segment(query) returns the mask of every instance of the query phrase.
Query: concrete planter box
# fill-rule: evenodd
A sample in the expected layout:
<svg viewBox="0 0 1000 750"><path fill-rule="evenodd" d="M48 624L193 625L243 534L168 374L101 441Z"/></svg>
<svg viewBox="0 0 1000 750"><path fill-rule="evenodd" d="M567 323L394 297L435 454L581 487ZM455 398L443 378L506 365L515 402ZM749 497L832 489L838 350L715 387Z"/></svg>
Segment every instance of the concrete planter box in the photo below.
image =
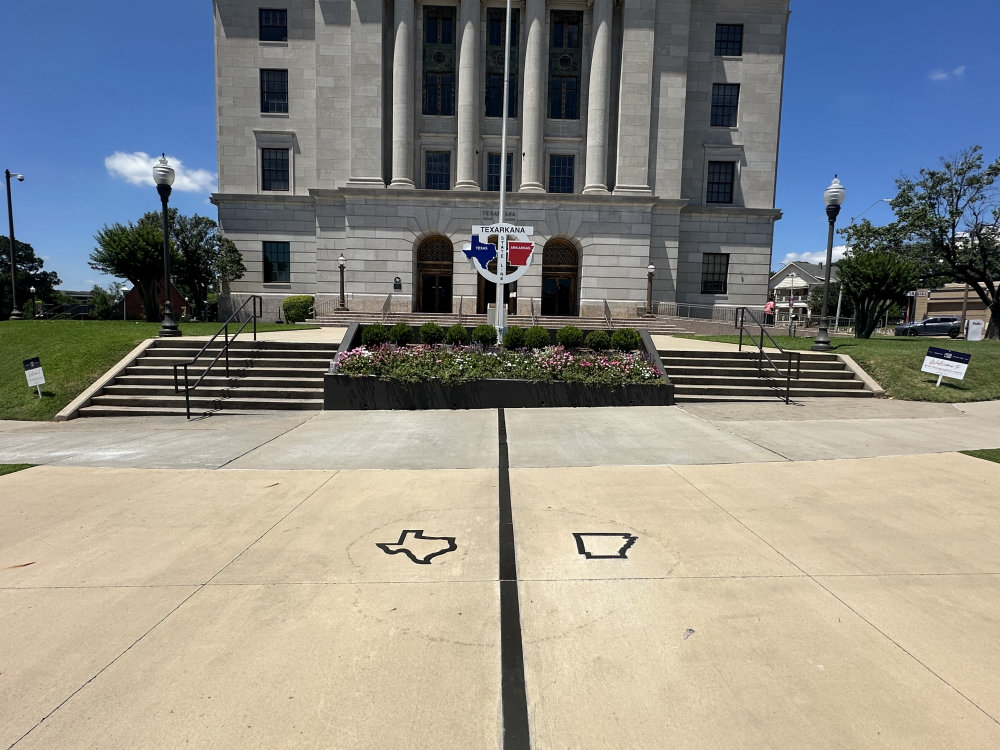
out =
<svg viewBox="0 0 1000 750"><path fill-rule="evenodd" d="M570 382L534 382L519 380L484 380L447 386L439 381L408 382L380 380L374 376L354 377L329 372L324 378L324 410L365 410L475 409L613 406L648 406L673 405L674 385L664 376L657 384L632 384L616 387ZM360 346L360 326L353 323L344 336L341 352ZM647 333L642 331L643 342L654 363L663 372L663 366Z"/></svg>
<svg viewBox="0 0 1000 750"><path fill-rule="evenodd" d="M326 374L324 384L324 410L367 409L380 410L463 409L616 406L673 405L673 387L669 384L632 384L615 388L571 382L534 382L518 380L486 380L450 385L432 381L417 382L383 381L373 377L353 377L336 374Z"/></svg>

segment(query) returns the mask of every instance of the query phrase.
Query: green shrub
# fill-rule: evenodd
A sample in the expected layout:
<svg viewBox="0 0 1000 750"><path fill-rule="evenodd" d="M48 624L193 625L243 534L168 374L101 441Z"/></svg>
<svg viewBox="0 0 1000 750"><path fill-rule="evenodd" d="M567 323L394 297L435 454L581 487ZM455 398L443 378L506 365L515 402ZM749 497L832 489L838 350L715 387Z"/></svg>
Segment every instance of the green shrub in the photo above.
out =
<svg viewBox="0 0 1000 750"><path fill-rule="evenodd" d="M433 322L427 322L420 327L419 332L419 341L424 344L435 345L442 343L445 339L446 333L444 329L439 325Z"/></svg>
<svg viewBox="0 0 1000 750"><path fill-rule="evenodd" d="M559 344L568 349L574 349L579 347L583 344L584 338L583 332L577 326L565 326L558 331L556 335L556 339Z"/></svg>
<svg viewBox="0 0 1000 750"><path fill-rule="evenodd" d="M523 348L525 345L525 334L522 328L515 326L510 326L505 332L502 338L503 347L510 350Z"/></svg>
<svg viewBox="0 0 1000 750"><path fill-rule="evenodd" d="M388 342L389 340L389 329L385 326L381 324L373 324L364 326L362 333L362 345L368 349L374 349Z"/></svg>
<svg viewBox="0 0 1000 750"><path fill-rule="evenodd" d="M455 324L447 330L445 337L447 343L454 346L460 346L468 344L470 339L469 332L462 324Z"/></svg>
<svg viewBox="0 0 1000 750"><path fill-rule="evenodd" d="M585 339L585 345L589 348L595 351L603 351L608 349L611 345L611 338L608 333L602 330L596 330L588 333Z"/></svg>
<svg viewBox="0 0 1000 750"><path fill-rule="evenodd" d="M471 334L471 338L472 342L477 343L486 348L494 346L497 341L497 335L495 327L487 324L483 324L475 327Z"/></svg>
<svg viewBox="0 0 1000 750"><path fill-rule="evenodd" d="M541 326L531 326L525 332L525 345L531 349L539 349L547 347L552 343L547 329Z"/></svg>
<svg viewBox="0 0 1000 750"><path fill-rule="evenodd" d="M305 321L309 316L314 303L314 297L310 295L294 295L285 298L282 303L282 308L286 322L293 323Z"/></svg>
<svg viewBox="0 0 1000 750"><path fill-rule="evenodd" d="M630 328L622 328L614 331L611 337L611 344L613 348L622 351L630 351L642 348L642 340L640 335L637 330Z"/></svg>
<svg viewBox="0 0 1000 750"><path fill-rule="evenodd" d="M405 323L401 322L392 326L389 330L389 336L390 340L400 346L405 346L411 344L414 338L414 332L411 326Z"/></svg>

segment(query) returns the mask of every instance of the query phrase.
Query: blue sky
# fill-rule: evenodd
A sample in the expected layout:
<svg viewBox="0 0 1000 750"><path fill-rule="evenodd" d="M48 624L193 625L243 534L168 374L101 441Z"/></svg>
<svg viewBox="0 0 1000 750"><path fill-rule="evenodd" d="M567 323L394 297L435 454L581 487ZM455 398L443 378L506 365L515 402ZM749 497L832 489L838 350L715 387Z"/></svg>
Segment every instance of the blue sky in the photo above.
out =
<svg viewBox="0 0 1000 750"><path fill-rule="evenodd" d="M216 166L212 3L208 0L173 0L169 3L104 0L90 4L53 0L46 2L5 2L0 17L4 33L3 80L5 110L0 116L0 167L26 175L13 189L16 238L29 244L61 278L63 289L85 289L112 281L87 266L94 235L104 224L129 221L160 207L147 159L165 151L178 173L170 203L184 213L217 217L208 197L215 187ZM837 172L848 193L838 227L880 198L894 196L894 178L936 165L939 158L979 143L990 160L1000 155L1000 99L994 73L1000 66L994 34L1000 22L1000 4L993 0L963 0L959 3L921 3L910 0L842 0L838 3L793 0L788 42L776 205L785 216L776 224L772 267L790 258L820 260L825 250L827 223L821 194ZM880 202L864 215L876 223L891 221L891 209Z"/></svg>

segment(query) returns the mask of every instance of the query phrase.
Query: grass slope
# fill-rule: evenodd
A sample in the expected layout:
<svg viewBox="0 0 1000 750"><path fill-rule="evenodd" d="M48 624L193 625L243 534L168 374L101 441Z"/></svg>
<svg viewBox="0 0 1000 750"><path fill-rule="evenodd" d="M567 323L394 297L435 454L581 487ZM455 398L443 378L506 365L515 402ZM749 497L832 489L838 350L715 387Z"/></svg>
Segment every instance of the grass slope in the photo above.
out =
<svg viewBox="0 0 1000 750"><path fill-rule="evenodd" d="M160 324L129 321L22 320L0 322L0 419L17 420L49 420L144 339L156 337ZM41 388L42 398L38 397L36 389L28 387L22 360L39 356L46 382ZM220 328L218 323L196 323L184 322L179 325L184 335L212 335ZM258 325L258 330L288 330L288 326Z"/></svg>
<svg viewBox="0 0 1000 750"><path fill-rule="evenodd" d="M862 339L834 337L831 342L836 353L850 356L885 389L888 396L902 400L954 403L1000 399L1000 341L985 341L973 342L932 337L885 337ZM972 354L965 378L961 380L943 379L940 387L936 387L937 376L921 371L922 363L930 346ZM810 338L774 336L776 343L784 349L808 350L814 341ZM732 335L720 336L692 336L701 339L736 343L739 337Z"/></svg>

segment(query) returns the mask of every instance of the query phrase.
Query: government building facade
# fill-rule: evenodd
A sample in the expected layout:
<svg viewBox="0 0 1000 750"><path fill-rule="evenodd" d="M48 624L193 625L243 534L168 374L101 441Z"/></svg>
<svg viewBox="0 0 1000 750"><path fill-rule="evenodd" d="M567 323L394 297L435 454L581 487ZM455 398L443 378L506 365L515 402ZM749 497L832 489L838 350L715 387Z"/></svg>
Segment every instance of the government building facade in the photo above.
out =
<svg viewBox="0 0 1000 750"><path fill-rule="evenodd" d="M230 286L233 303L250 294L265 295L265 310L276 311L287 295L314 294L319 315L339 300L341 261L348 308L430 313L484 313L497 291L475 271L462 251L475 226L497 222L500 196L506 16L504 0L291 0L265 7L245 0L214 0L219 189L212 197L223 232L239 246L248 272ZM606 304L615 317L633 317L646 300L649 264L653 266L653 300L708 307L762 304L767 295L774 221L781 215L774 205L783 73L789 0L523 0L513 3L508 98L504 221L532 227L533 265L507 292L519 314L603 316Z"/></svg>

